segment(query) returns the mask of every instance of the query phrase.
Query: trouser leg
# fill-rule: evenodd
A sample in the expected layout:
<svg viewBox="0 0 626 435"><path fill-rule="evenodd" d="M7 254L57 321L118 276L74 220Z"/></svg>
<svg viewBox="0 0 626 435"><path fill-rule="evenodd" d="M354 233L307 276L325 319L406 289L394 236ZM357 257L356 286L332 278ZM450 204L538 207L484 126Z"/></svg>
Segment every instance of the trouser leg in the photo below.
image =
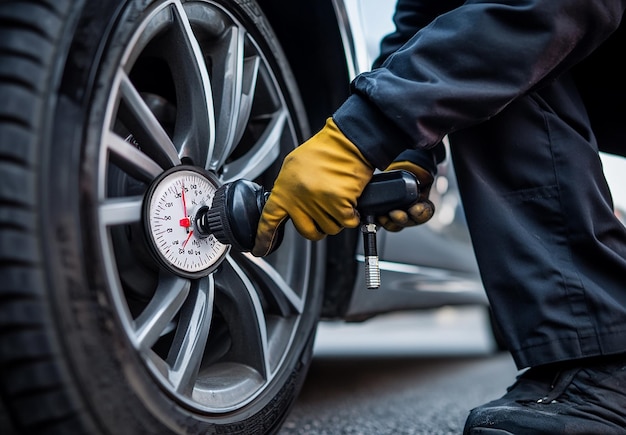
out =
<svg viewBox="0 0 626 435"><path fill-rule="evenodd" d="M452 156L470 232L484 284L497 321L519 368L564 360L626 351L626 230L614 215L611 197L603 173L595 141L588 125L585 111L571 82L564 78L550 86L517 101L489 121L450 136Z"/></svg>

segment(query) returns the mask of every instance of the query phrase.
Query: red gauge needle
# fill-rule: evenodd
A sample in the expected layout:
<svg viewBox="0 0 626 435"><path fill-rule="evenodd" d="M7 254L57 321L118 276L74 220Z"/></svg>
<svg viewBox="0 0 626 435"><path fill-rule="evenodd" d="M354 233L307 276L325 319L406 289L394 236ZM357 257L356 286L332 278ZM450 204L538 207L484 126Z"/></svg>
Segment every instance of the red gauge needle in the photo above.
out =
<svg viewBox="0 0 626 435"><path fill-rule="evenodd" d="M189 241L193 234L193 230L191 231L190 231L186 239L182 245L183 249L184 249Z"/></svg>
<svg viewBox="0 0 626 435"><path fill-rule="evenodd" d="M184 182L182 185L181 192L182 200L183 204L184 216L179 222L180 226L185 227L188 232L189 230L189 226L190 228L191 224L189 217L187 215L187 211L185 193Z"/></svg>

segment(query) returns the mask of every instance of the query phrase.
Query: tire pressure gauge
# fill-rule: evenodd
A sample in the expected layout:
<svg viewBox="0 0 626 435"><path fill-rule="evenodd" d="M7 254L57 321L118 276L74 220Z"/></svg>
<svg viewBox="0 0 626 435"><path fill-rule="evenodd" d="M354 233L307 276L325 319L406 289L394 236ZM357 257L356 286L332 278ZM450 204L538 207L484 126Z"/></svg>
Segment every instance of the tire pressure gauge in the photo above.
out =
<svg viewBox="0 0 626 435"><path fill-rule="evenodd" d="M147 239L153 253L159 262L166 268L177 275L190 278L198 278L210 274L228 250L228 246L221 243L212 235L200 237L195 226L194 217L198 209L211 205L218 183L212 175L195 167L183 165L170 169L157 178L149 188L143 203L143 218Z"/></svg>

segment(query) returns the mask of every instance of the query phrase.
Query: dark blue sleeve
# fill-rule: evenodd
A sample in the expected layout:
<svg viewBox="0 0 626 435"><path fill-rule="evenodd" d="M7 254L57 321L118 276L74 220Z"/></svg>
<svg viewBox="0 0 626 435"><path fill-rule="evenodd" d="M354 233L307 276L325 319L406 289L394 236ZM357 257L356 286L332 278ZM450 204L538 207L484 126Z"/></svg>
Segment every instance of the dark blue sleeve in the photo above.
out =
<svg viewBox="0 0 626 435"><path fill-rule="evenodd" d="M464 2L461 0L398 0L396 4L393 19L395 30L384 37L380 45L380 53L373 63L373 68L379 68L385 60L413 37L417 32L427 25L438 16L459 6Z"/></svg>
<svg viewBox="0 0 626 435"><path fill-rule="evenodd" d="M443 142L431 150L413 149L405 150L396 157L395 161L409 161L429 171L433 176L437 174L437 164L443 161L446 155L446 151Z"/></svg>

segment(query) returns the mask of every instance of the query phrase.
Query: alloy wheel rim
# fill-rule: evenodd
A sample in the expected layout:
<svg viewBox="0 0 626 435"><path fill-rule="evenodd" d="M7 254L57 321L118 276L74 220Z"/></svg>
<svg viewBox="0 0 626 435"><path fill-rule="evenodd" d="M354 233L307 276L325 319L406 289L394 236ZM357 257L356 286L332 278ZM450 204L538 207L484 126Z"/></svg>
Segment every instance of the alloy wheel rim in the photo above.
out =
<svg viewBox="0 0 626 435"><path fill-rule="evenodd" d="M181 164L198 166L215 175L216 185L242 178L270 181L285 153L299 143L290 112L269 60L254 36L230 10L215 1L157 1L143 16L120 61L108 99L101 138L98 172L98 226L109 294L125 334L154 380L175 400L199 412L220 414L242 408L268 389L277 378L296 345L294 338L305 311L313 245L297 236L293 227L288 225L281 249L264 259L231 251L223 256L218 267L206 277L191 280L159 269L139 240L142 218L142 203L148 186L163 172Z"/></svg>

